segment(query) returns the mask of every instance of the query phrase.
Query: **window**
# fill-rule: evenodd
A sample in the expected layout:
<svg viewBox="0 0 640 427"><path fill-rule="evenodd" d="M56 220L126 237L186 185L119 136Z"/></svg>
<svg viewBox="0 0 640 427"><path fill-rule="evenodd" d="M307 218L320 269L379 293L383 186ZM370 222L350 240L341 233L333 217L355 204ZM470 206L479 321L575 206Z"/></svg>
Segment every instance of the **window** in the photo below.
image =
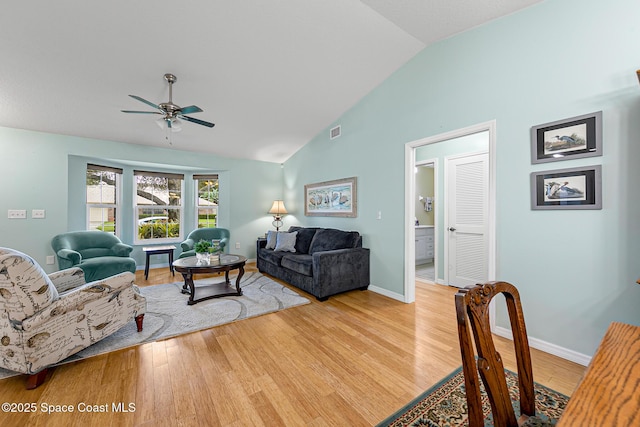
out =
<svg viewBox="0 0 640 427"><path fill-rule="evenodd" d="M87 164L86 175L86 202L87 210L86 214L88 230L98 230L118 235L120 230L118 225L119 201L119 191L122 173L122 169L102 166L91 164Z"/></svg>
<svg viewBox="0 0 640 427"><path fill-rule="evenodd" d="M218 204L219 200L218 194L219 192L219 183L217 174L212 175L194 175L193 178L195 180L197 189L196 196L196 216L197 228L212 227L217 227Z"/></svg>
<svg viewBox="0 0 640 427"><path fill-rule="evenodd" d="M176 174L140 171L134 171L136 194L135 200L136 242L153 240L157 242L161 240L172 241L179 241L181 237L183 179L183 174Z"/></svg>

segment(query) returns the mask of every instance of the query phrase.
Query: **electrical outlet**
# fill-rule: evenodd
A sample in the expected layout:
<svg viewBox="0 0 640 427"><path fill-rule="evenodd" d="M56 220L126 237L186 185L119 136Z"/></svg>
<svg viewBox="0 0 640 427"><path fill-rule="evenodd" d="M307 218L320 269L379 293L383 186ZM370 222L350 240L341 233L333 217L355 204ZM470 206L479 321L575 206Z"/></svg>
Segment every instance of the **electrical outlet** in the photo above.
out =
<svg viewBox="0 0 640 427"><path fill-rule="evenodd" d="M55 261L55 257L53 255L51 256L46 256L46 264L49 265L53 265Z"/></svg>
<svg viewBox="0 0 640 427"><path fill-rule="evenodd" d="M45 218L45 210L43 209L33 209L32 212L31 217L34 219L41 219Z"/></svg>
<svg viewBox="0 0 640 427"><path fill-rule="evenodd" d="M382 218L382 211L378 211L377 216L377 220L381 220Z"/></svg>
<svg viewBox="0 0 640 427"><path fill-rule="evenodd" d="M236 249L240 249L240 242L236 242L235 247Z"/></svg>
<svg viewBox="0 0 640 427"><path fill-rule="evenodd" d="M22 209L22 210L9 209L11 210L8 210L8 218L11 219L25 219L26 217L26 210Z"/></svg>

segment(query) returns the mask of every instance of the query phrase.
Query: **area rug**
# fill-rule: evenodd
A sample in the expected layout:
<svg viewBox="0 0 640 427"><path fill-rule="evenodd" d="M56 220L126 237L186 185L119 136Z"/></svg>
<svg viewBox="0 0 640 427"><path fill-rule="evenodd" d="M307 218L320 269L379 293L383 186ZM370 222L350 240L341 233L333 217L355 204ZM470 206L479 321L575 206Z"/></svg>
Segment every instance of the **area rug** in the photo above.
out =
<svg viewBox="0 0 640 427"><path fill-rule="evenodd" d="M466 397L462 367L459 368L395 413L380 423L378 427L422 426L434 427L467 426L468 422ZM558 420L564 410L568 401L568 397L545 386L535 383L536 416L546 420ZM517 374L505 369L509 391L517 418L520 414L518 400L519 396ZM481 382L483 409L486 426L494 426L489 401Z"/></svg>
<svg viewBox="0 0 640 427"><path fill-rule="evenodd" d="M178 282L139 288L147 301L147 311L144 318L143 331L138 333L134 320L112 335L77 353L64 360L60 364L72 362L81 359L141 344L169 338L188 333L297 306L310 303L308 299L292 290L257 272L251 272L244 275L241 280L242 296L233 296L206 300L190 306L186 304L190 295L180 293L184 282ZM0 368L0 379L19 374L18 373ZM196 286L206 280L218 282L217 278L194 281Z"/></svg>

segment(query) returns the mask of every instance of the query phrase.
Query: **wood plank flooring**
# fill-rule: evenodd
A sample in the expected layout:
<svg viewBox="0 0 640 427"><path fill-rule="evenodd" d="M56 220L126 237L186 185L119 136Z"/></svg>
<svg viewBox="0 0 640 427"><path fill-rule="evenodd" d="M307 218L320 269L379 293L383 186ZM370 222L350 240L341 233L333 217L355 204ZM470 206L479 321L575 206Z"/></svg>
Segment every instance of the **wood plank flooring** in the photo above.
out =
<svg viewBox="0 0 640 427"><path fill-rule="evenodd" d="M456 290L446 286L417 283L416 304L405 304L369 291L353 291L319 302L310 295L297 291L311 300L309 304L178 337L94 357L54 368L43 385L30 391L24 389L24 375L0 380L0 402L37 404L36 413L0 413L1 426L291 426L373 426L461 365L457 334L453 296ZM570 396L584 372L584 367L533 349L534 380ZM142 271L136 274L139 287L181 280L180 276L172 277L167 268L151 270L147 281ZM508 369L516 370L509 340L499 338L499 348ZM43 413L43 405L73 405L74 413ZM80 412L83 404L104 412ZM113 410L119 404L129 412ZM248 265L247 271L255 271L255 265Z"/></svg>

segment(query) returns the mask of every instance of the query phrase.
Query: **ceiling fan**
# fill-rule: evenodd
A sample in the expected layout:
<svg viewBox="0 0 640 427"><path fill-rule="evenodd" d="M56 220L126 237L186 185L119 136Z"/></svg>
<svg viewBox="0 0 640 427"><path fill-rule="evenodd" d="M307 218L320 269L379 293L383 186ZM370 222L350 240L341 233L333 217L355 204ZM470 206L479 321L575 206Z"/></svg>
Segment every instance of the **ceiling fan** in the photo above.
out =
<svg viewBox="0 0 640 427"><path fill-rule="evenodd" d="M146 111L120 110L125 113L148 114L159 114L163 116L158 121L159 126L164 127L166 125L168 129L174 132L181 130L181 122L177 119L181 119L211 128L215 124L205 121L184 115L204 111L197 106L193 105L185 107L180 107L172 102L172 85L177 81L177 77L173 74L167 73L163 76L169 85L169 101L157 105L136 95L129 95L129 96L150 106L160 111Z"/></svg>

